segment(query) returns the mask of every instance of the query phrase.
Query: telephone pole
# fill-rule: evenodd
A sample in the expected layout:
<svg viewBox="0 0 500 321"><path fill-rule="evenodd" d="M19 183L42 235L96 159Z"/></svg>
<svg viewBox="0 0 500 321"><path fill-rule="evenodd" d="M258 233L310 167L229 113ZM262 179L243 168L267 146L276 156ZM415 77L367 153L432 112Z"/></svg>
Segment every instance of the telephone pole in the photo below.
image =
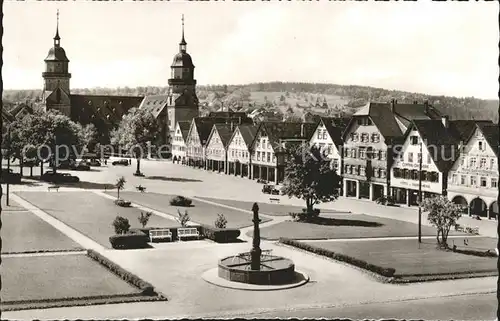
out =
<svg viewBox="0 0 500 321"><path fill-rule="evenodd" d="M422 243L421 236L422 236L421 229L422 221L421 223L422 217L422 208L421 204L422 200L422 164L423 160L422 147L422 142L420 137L420 147L419 168L419 180L418 201L419 205L418 212L418 243Z"/></svg>

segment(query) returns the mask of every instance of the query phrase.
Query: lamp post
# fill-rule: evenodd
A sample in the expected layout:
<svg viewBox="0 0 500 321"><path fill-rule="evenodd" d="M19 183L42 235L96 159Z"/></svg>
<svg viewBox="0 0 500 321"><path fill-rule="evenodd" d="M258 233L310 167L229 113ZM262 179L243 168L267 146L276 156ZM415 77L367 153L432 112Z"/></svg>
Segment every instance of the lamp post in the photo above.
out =
<svg viewBox="0 0 500 321"><path fill-rule="evenodd" d="M418 243L422 243L421 236L422 236L421 229L422 221L421 223L422 217L422 208L421 204L422 200L422 162L423 157L422 150L422 143L420 140L420 147L419 168L419 180L418 201L418 206L419 204L418 211Z"/></svg>
<svg viewBox="0 0 500 321"><path fill-rule="evenodd" d="M250 252L251 256L251 270L260 270L260 266L261 264L260 260L261 256L260 241L260 229L259 225L260 221L258 214L259 208L257 204L258 203L254 203L252 207L253 215L253 221L254 226L253 235L253 244L252 248Z"/></svg>

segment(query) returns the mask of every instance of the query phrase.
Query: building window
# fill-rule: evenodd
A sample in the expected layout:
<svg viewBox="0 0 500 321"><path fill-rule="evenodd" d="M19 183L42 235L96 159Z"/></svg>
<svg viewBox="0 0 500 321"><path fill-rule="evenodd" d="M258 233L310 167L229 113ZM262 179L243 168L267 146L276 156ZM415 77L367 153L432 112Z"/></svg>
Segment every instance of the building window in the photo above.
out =
<svg viewBox="0 0 500 321"><path fill-rule="evenodd" d="M349 167L349 165L344 165L344 173L348 173Z"/></svg>
<svg viewBox="0 0 500 321"><path fill-rule="evenodd" d="M327 155L331 155L333 150L333 146L332 144L328 144L327 151Z"/></svg>
<svg viewBox="0 0 500 321"><path fill-rule="evenodd" d="M431 155L429 152L427 155L427 164L431 164L432 160L431 159Z"/></svg>
<svg viewBox="0 0 500 321"><path fill-rule="evenodd" d="M323 134L322 137L324 140L327 139L327 134L326 130L323 130Z"/></svg>
<svg viewBox="0 0 500 321"><path fill-rule="evenodd" d="M477 177L475 176L471 176L470 179L470 185L472 186L476 186L477 182Z"/></svg>
<svg viewBox="0 0 500 321"><path fill-rule="evenodd" d="M457 174L452 174L452 184L457 184Z"/></svg>
<svg viewBox="0 0 500 321"><path fill-rule="evenodd" d="M344 148L343 151L343 153L344 157L348 157L350 154L349 153L349 149L348 148Z"/></svg>
<svg viewBox="0 0 500 321"><path fill-rule="evenodd" d="M485 187L487 186L487 182L486 177L480 177L480 185L481 187Z"/></svg>
<svg viewBox="0 0 500 321"><path fill-rule="evenodd" d="M475 157L471 157L470 160L469 167L472 168L476 168L476 159Z"/></svg>
<svg viewBox="0 0 500 321"><path fill-rule="evenodd" d="M409 163L413 163L413 153L409 152L411 153L408 153L408 161Z"/></svg>
<svg viewBox="0 0 500 321"><path fill-rule="evenodd" d="M318 129L317 134L317 139L321 139L322 137L322 132L321 134L322 130L320 129ZM352 137L352 134L351 135Z"/></svg>
<svg viewBox="0 0 500 321"><path fill-rule="evenodd" d="M267 162L270 162L271 160L271 153L269 152L266 153L267 157Z"/></svg>
<svg viewBox="0 0 500 321"><path fill-rule="evenodd" d="M366 174L365 168L364 166L360 166L359 169L359 175L361 176L365 176Z"/></svg>
<svg viewBox="0 0 500 321"><path fill-rule="evenodd" d="M257 153L257 160L260 161L261 152L259 150Z"/></svg>
<svg viewBox="0 0 500 321"><path fill-rule="evenodd" d="M366 157L366 152L365 148L361 147L360 149L359 147L359 158L361 159L365 159Z"/></svg>
<svg viewBox="0 0 500 321"><path fill-rule="evenodd" d="M333 167L334 169L338 169L339 165L339 163L338 159L333 159Z"/></svg>
<svg viewBox="0 0 500 321"><path fill-rule="evenodd" d="M479 165L481 169L485 169L486 167L486 158L482 158L480 159L480 163Z"/></svg>
<svg viewBox="0 0 500 321"><path fill-rule="evenodd" d="M356 149L352 149L350 150L351 154L351 158L356 158Z"/></svg>
<svg viewBox="0 0 500 321"><path fill-rule="evenodd" d="M362 133L361 138L361 142L365 143L369 142L369 135L366 133Z"/></svg>
<svg viewBox="0 0 500 321"><path fill-rule="evenodd" d="M384 169L380 169L380 178L386 178L386 170Z"/></svg>
<svg viewBox="0 0 500 321"><path fill-rule="evenodd" d="M498 182L497 178L491 178L491 187L493 188L497 188L498 186Z"/></svg>
<svg viewBox="0 0 500 321"><path fill-rule="evenodd" d="M373 133L371 137L371 141L374 143L378 143L380 141L380 137L378 133Z"/></svg>
<svg viewBox="0 0 500 321"><path fill-rule="evenodd" d="M495 159L493 158L491 159L490 160L490 168L491 170L495 170Z"/></svg>
<svg viewBox="0 0 500 321"><path fill-rule="evenodd" d="M359 135L356 133L354 133L353 136L353 141L356 142L359 140Z"/></svg>
<svg viewBox="0 0 500 321"><path fill-rule="evenodd" d="M461 175L460 183L461 185L465 185L466 183L466 175Z"/></svg>
<svg viewBox="0 0 500 321"><path fill-rule="evenodd" d="M483 142L479 141L478 144L478 148L481 152L482 151L484 150L484 146Z"/></svg>
<svg viewBox="0 0 500 321"><path fill-rule="evenodd" d="M411 136L410 139L411 145L417 145L418 143L418 136Z"/></svg>
<svg viewBox="0 0 500 321"><path fill-rule="evenodd" d="M460 162L461 167L464 167L465 165L465 158L463 157L461 157Z"/></svg>
<svg viewBox="0 0 500 321"><path fill-rule="evenodd" d="M355 173L355 169L354 165L351 165L349 171L350 174L357 174Z"/></svg>
<svg viewBox="0 0 500 321"><path fill-rule="evenodd" d="M387 156L387 152L385 150L381 150L380 153L380 160L386 160Z"/></svg>

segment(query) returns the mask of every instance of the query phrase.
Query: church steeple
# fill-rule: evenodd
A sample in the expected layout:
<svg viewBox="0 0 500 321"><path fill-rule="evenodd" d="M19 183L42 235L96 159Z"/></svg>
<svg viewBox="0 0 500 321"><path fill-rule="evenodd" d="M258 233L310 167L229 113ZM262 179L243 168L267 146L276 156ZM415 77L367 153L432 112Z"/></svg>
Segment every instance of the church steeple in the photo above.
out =
<svg viewBox="0 0 500 321"><path fill-rule="evenodd" d="M182 13L182 38L180 43L179 44L179 48L180 52L186 53L186 46L187 44L185 40L184 31L184 16Z"/></svg>
<svg viewBox="0 0 500 321"><path fill-rule="evenodd" d="M54 39L53 37L54 41L54 47L59 47L60 45L60 38L58 30L59 20L59 9L57 9L57 15L56 32Z"/></svg>

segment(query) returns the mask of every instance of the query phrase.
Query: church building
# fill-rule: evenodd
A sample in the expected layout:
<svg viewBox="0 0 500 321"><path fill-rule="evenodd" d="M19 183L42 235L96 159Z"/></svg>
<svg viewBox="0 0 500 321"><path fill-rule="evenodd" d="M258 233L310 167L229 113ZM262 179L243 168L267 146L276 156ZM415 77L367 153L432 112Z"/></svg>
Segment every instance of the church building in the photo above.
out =
<svg viewBox="0 0 500 321"><path fill-rule="evenodd" d="M70 84L71 74L69 70L69 60L61 44L61 39L59 33L59 13L57 13L57 23L53 46L45 59L45 70L42 74L44 85L42 98L46 110L56 110L82 125L94 124L97 129L101 144L109 144L109 132L116 127L122 118L133 107L149 109L162 125L162 143L169 144L175 130L175 126L178 121L190 121L199 114L198 99L196 95L196 81L194 77L194 65L191 58L186 49L187 44L184 35L184 18L182 18L182 36L179 46L179 51L174 57L171 67L171 77L168 81L169 87L166 93L162 95L146 96L82 95L72 94Z"/></svg>

